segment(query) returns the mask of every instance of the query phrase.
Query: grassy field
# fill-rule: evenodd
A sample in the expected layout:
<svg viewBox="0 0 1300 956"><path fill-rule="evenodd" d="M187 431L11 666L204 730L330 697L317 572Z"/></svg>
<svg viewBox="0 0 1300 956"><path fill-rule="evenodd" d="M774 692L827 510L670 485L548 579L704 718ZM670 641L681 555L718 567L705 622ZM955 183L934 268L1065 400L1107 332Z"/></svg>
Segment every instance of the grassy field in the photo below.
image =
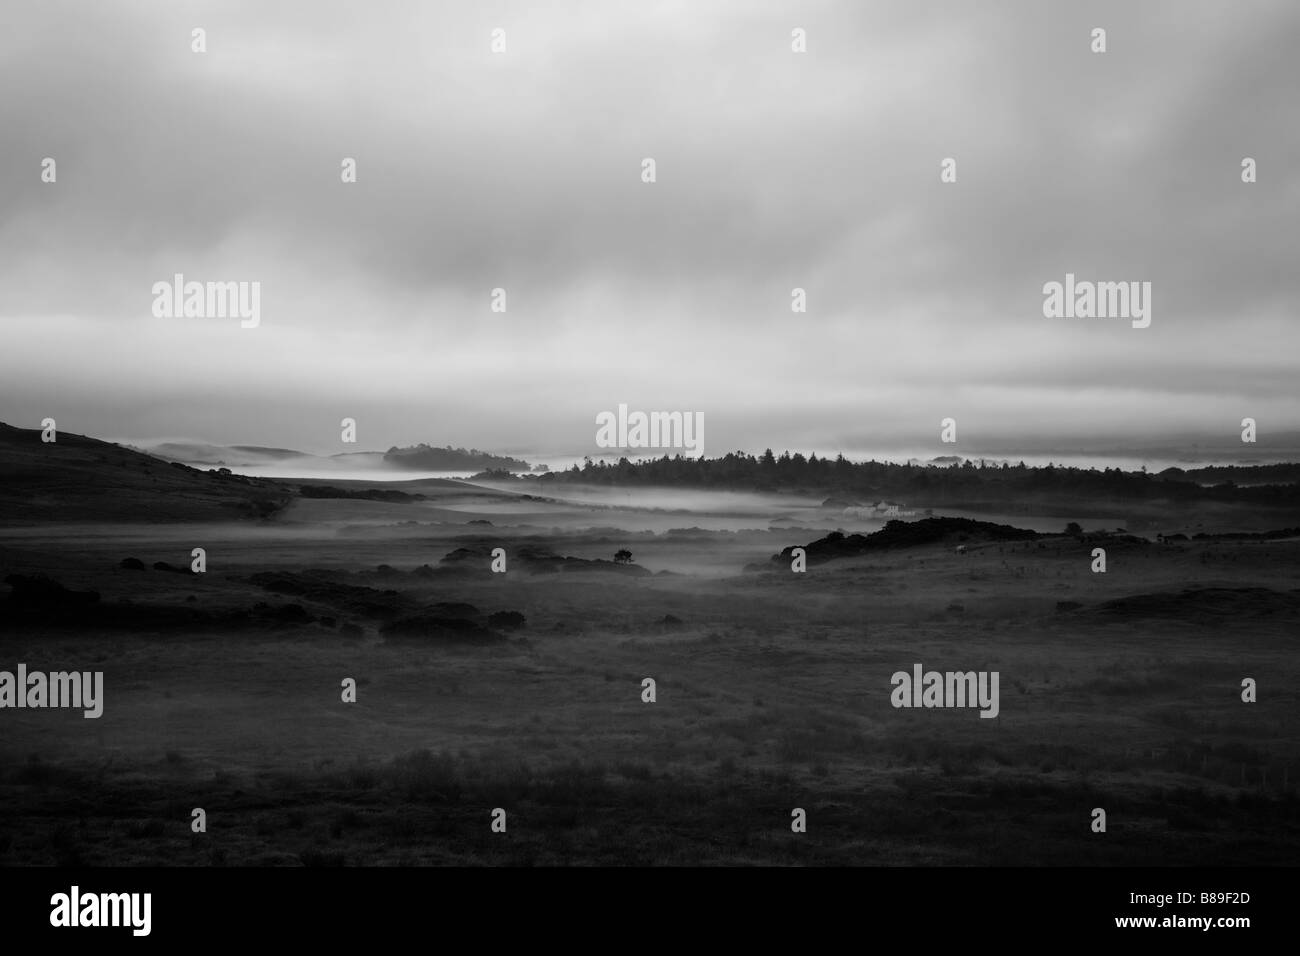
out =
<svg viewBox="0 0 1300 956"><path fill-rule="evenodd" d="M103 525L74 522L0 530L0 570L99 591L98 609L74 620L51 608L4 627L0 668L103 670L106 702L98 721L64 710L0 712L0 863L9 864L1023 864L1292 864L1300 859L1298 681L1300 541L1113 543L1105 575L1089 572L1091 543L1062 536L1020 543L949 542L833 561L795 575L769 557L812 538L791 530L618 532L619 509L511 501L497 492L448 484L417 503L302 499L262 521ZM937 670L997 670L1001 677L1000 717L989 721L970 709L893 709L889 676L918 662ZM206 548L208 572L187 575L192 546ZM640 573L608 563L619 547L630 547ZM486 624L503 610L524 615L522 628ZM507 550L507 573L489 571L492 547ZM1242 678L1258 681L1258 703L1241 702ZM206 810L207 833L191 833L191 809ZM791 832L791 809L807 811L807 833ZM1090 831L1093 807L1107 810L1107 832ZM357 702L341 702L341 680L357 680ZM506 810L506 833L491 831L492 809ZM645 677L656 680L656 702L641 701ZM601 563L543 561L544 553Z"/></svg>

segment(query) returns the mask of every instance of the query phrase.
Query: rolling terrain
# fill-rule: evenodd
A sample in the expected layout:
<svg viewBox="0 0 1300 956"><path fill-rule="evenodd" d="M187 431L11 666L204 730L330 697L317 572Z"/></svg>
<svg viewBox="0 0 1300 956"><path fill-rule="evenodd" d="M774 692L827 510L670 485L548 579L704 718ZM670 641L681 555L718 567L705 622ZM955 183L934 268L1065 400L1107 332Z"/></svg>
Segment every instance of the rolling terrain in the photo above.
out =
<svg viewBox="0 0 1300 956"><path fill-rule="evenodd" d="M101 442L61 434L56 448L7 426L0 437L0 669L104 671L104 716L32 708L0 710L0 864L326 865L492 863L1155 865L1293 863L1300 847L1297 800L1300 539L1233 521L1170 512L1162 539L1081 520L1080 532L938 516L842 529L844 514L803 499L696 495L669 508L638 506L639 491L591 502L550 482L279 482L180 468ZM971 709L894 709L890 675L919 663L928 669L1000 672L1000 716L988 721ZM789 548L809 551L808 571L791 573ZM791 833L791 809L807 810L807 833ZM206 810L207 833L190 832L192 809ZM1258 703L1241 701L1244 677L1258 682ZM507 810L507 833L492 833L490 812ZM1096 807L1107 810L1107 833L1089 829ZM204 548L207 570L191 574L192 549ZM356 680L356 703L341 701L343 679ZM1106 549L1106 573L1091 571L1096 547ZM492 572L494 548L506 552L505 573ZM655 680L655 702L643 702L644 679Z"/></svg>

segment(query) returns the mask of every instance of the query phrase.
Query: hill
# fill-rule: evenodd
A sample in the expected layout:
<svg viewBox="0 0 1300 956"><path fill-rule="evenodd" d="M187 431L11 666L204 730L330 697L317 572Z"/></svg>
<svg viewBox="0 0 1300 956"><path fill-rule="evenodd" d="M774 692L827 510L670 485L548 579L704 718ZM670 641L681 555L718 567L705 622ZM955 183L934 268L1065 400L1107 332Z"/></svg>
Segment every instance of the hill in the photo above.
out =
<svg viewBox="0 0 1300 956"><path fill-rule="evenodd" d="M416 446L390 448L383 457L385 463L393 467L437 471L454 471L467 470L478 472L499 470L529 472L531 464L523 460L493 454L475 449L453 448L449 446L442 448L421 444Z"/></svg>
<svg viewBox="0 0 1300 956"><path fill-rule="evenodd" d="M84 436L59 431L56 442L42 443L40 429L20 429L0 422L0 524L12 526L85 521L157 522L253 519L271 515L290 501L293 490L275 481L197 469Z"/></svg>

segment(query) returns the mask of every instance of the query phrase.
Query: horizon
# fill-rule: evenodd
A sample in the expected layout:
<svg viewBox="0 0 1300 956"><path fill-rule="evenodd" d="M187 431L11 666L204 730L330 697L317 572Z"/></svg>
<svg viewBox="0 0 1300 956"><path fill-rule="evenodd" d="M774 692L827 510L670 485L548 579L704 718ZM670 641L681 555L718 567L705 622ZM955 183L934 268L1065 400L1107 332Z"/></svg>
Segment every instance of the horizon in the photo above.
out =
<svg viewBox="0 0 1300 956"><path fill-rule="evenodd" d="M770 449L778 458L784 455L835 459L839 455L854 463L876 462L901 465L917 462L928 465L949 460L991 465L1024 463L1026 467L1039 468L1050 464L1061 468L1147 470L1156 473L1172 468L1249 467L1300 462L1300 453L1268 455L1268 447L1250 446L1251 454L1234 454L1237 449L1225 444L1206 448L1184 443L1183 448L1200 454L1175 454L1172 439L1158 451L1144 455L1132 448L1115 447L1091 452L1057 449L1008 449L970 452L885 449L873 451L843 452L834 450L795 448L730 449L699 455L682 455L686 458L718 459L734 453L758 458ZM191 445L211 451L232 450L271 456L275 453L328 460L359 456L382 456L391 448L408 448L426 445L432 448L474 451L484 455L521 458L531 467L545 465L553 472L582 466L583 461L615 463L624 458L633 463L677 457L681 449L625 450L621 453L534 452L517 449L482 448L475 444L458 445L426 441L395 445L384 448L361 448L345 451L314 450L263 445L251 442L221 444L194 437L127 438L91 435L65 428L59 423L60 432L80 435L171 460L210 464L199 459L158 453L161 447ZM225 464L238 473L272 477L272 464ZM466 469L421 469L390 466L383 471L397 474L423 472L431 474L458 473ZM1276 436L1275 447L1291 447L1290 442L1300 443L1299 435ZM295 473L287 478L315 477ZM1 422L17 429L24 426Z"/></svg>

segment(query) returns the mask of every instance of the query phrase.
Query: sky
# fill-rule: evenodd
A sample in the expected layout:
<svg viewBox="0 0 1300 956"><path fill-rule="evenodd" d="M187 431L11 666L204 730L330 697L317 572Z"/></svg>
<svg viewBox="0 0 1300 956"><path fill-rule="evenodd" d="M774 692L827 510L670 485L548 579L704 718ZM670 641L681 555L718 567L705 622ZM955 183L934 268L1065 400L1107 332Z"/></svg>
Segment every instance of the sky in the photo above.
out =
<svg viewBox="0 0 1300 956"><path fill-rule="evenodd" d="M6 0L0 29L0 421L141 442L180 438L335 452L428 442L536 455L593 452L598 413L628 408L703 414L706 454L768 447L857 453L899 448L937 454L1238 441L1244 416L1257 420L1260 445L1300 431L1300 268L1300 3L1258 0L1064 4L1029 2L397 2L78 3ZM260 282L260 324L246 329L236 317L155 316L153 286L179 272L188 280ZM1151 282L1150 327L1119 318L1045 318L1043 285L1081 280ZM341 446L342 418L357 420L357 445ZM940 443L941 420L955 419L957 443ZM1257 182L1242 183L1242 158L1255 159ZM941 182L941 161L956 159L956 182ZM792 312L792 288L805 289L807 312ZM341 182L343 158L356 160L356 182ZM1106 29L1106 53L1092 52L1095 27ZM56 160L56 182L41 181L44 158ZM490 309L495 288L506 289L506 312ZM206 53L192 51L194 28L206 30ZM806 53L792 51L792 30L806 31ZM655 182L642 181L644 158L655 159Z"/></svg>

